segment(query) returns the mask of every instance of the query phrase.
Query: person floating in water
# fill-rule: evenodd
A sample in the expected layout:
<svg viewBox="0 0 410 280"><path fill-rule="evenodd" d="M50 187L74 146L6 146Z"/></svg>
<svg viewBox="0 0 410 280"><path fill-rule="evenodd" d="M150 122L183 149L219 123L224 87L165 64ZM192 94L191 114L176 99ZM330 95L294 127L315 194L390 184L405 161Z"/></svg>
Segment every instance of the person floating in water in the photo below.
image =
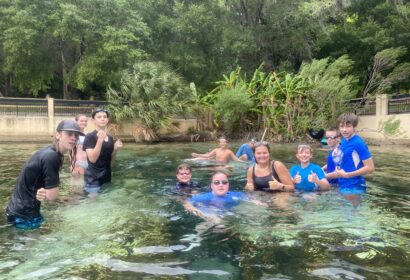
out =
<svg viewBox="0 0 410 280"><path fill-rule="evenodd" d="M95 122L96 130L86 135L83 145L83 150L86 152L88 161L88 166L85 172L85 186L84 190L89 193L95 193L99 191L102 185L111 182L111 163L119 149L121 149L123 145L119 138L115 143L113 138L107 131L107 127L109 120L109 113L107 110L98 108L92 112L92 117Z"/></svg>
<svg viewBox="0 0 410 280"><path fill-rule="evenodd" d="M356 134L355 129L358 124L358 117L352 113L344 113L338 118L339 124L339 129L343 137L340 143L340 149L343 155L340 165L336 170L338 181L340 191L348 193L364 193L366 190L366 184L363 176L371 173L375 170L373 159L365 142Z"/></svg>
<svg viewBox="0 0 410 280"><path fill-rule="evenodd" d="M73 176L84 175L86 169L88 165L86 152L83 149L83 145L85 137L86 136L80 135L77 144L75 151L76 151L76 159L74 167L72 169L72 174ZM88 119L86 115L84 114L78 114L75 118L76 123L78 124L82 133L84 133L84 131L87 126Z"/></svg>
<svg viewBox="0 0 410 280"><path fill-rule="evenodd" d="M222 164L226 164L228 163L230 159L235 161L242 162L246 162L236 157L236 156L229 148L228 150L227 140L224 138L220 138L219 141L219 148L216 148L211 151L207 153L203 154L192 153L191 155L194 159L195 160L208 160L214 157L216 161L222 163Z"/></svg>
<svg viewBox="0 0 410 280"><path fill-rule="evenodd" d="M190 165L186 164L181 164L177 167L176 174L177 182L175 188L174 192L175 192L181 195L192 194L198 187L198 185L192 182L192 169Z"/></svg>
<svg viewBox="0 0 410 280"><path fill-rule="evenodd" d="M19 175L10 201L6 209L6 214L7 222L13 224L15 227L23 229L34 229L40 227L44 219L40 213L41 204L47 201L51 201L57 198L59 191L59 172L63 163L64 153L72 151L76 145L80 135L84 135L79 126L73 120L64 120L58 124L52 145L41 149L35 153L25 164ZM75 161L74 152L71 156L72 165Z"/></svg>
<svg viewBox="0 0 410 280"><path fill-rule="evenodd" d="M299 161L300 161L300 165L295 165L291 167L290 172L291 175L295 184L295 189L301 191L307 192L328 190L330 187L330 185L321 167L311 162L312 156L313 156L312 149L309 145L303 144L298 146L296 156Z"/></svg>
<svg viewBox="0 0 410 280"><path fill-rule="evenodd" d="M341 159L342 161L343 154L339 146L341 136L339 131L335 128L330 128L325 132L325 137L329 151L327 160L327 164L322 167L326 174L326 177L331 185L337 185L338 181L337 179L338 175L335 171L336 167L340 167Z"/></svg>
<svg viewBox="0 0 410 280"><path fill-rule="evenodd" d="M208 221L215 223L221 223L221 218L226 211L240 204L241 201L250 201L256 204L266 206L264 203L250 199L244 192L229 191L229 182L227 174L221 171L218 171L212 175L211 182L211 192L195 195L193 196L185 202L184 206L186 210Z"/></svg>
<svg viewBox="0 0 410 280"><path fill-rule="evenodd" d="M253 138L247 143L242 144L236 153L236 157L237 157L242 160L247 161L255 162L254 151L253 153L254 145L257 141L255 138Z"/></svg>

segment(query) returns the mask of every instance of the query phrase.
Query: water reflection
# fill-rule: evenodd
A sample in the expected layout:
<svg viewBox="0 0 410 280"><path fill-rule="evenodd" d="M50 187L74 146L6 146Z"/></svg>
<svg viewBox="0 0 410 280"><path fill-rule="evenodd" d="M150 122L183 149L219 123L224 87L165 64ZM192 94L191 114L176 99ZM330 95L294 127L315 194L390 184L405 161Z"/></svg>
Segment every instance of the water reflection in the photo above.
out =
<svg viewBox="0 0 410 280"><path fill-rule="evenodd" d="M170 278L185 276L194 279L308 279L314 277L323 279L397 279L402 275L408 275L410 245L409 240L410 225L409 221L410 205L408 187L410 176L403 173L403 167L408 166L410 161L403 152L373 150L377 168L372 178L368 178L368 191L356 206L335 190L320 194L281 196L273 194L255 193L256 198L268 204L267 208L247 203L242 204L224 218L225 229L221 231L197 217L185 212L179 200L171 195L171 190L175 183L175 168L199 143L149 146L127 145L119 155L114 170L113 186L93 199L83 196L79 190L80 183L73 185L67 169L62 177L63 202L45 205L44 209L45 223L38 231L21 231L0 223L0 278L17 279L48 279L77 277L86 278L136 278L148 275ZM21 145L0 145L0 166L2 170L0 184L0 207L5 208L20 168L29 156L39 146ZM229 172L232 190L242 190L245 184L244 165L235 165ZM273 146L274 156L288 165L293 164L294 146ZM194 168L193 181L204 182L203 191L209 191L207 184L212 170L199 168ZM324 162L326 154L317 152L315 162Z"/></svg>

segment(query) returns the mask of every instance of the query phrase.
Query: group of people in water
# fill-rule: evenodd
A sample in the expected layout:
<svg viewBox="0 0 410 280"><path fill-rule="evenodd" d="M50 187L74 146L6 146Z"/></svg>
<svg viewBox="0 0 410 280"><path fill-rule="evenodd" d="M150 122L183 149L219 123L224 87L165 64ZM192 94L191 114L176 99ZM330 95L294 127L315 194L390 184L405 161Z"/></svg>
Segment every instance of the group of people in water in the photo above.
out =
<svg viewBox="0 0 410 280"><path fill-rule="evenodd" d="M311 162L313 150L308 144L302 144L297 147L296 157L300 163L288 169L281 161L272 159L269 143L253 139L241 146L235 155L228 147L226 139L219 139L219 147L203 154L192 153L193 160L207 160L212 159L221 164L227 164L230 160L251 163L246 173L246 191L290 192L294 191L313 192L329 190L332 185L338 185L340 191L349 195L363 194L367 188L363 176L374 171L373 159L364 141L356 134L355 129L358 123L358 117L352 113L344 113L339 118L339 129L332 128L326 131L326 136L329 152L326 165L321 167ZM58 197L59 175L65 153L69 153L72 176L84 175L84 191L90 194L96 194L104 184L111 183L111 163L122 146L121 140L115 140L108 132L109 112L104 109L95 109L91 115L97 129L85 135L84 130L87 125L87 115L78 115L75 120L64 120L58 124L52 145L39 150L26 162L19 176L10 201L6 209L7 222L18 228L31 229L39 227L44 220L40 212L41 203L53 200ZM177 168L176 176L177 180L176 188L179 193L189 194L189 198L183 200L186 210L203 217L207 215L200 208L205 204L227 209L234 206L243 200L253 201L246 193L229 191L229 180L226 172L218 171L212 175L210 193L194 194L196 187L192 180L192 168L187 164L181 164Z"/></svg>

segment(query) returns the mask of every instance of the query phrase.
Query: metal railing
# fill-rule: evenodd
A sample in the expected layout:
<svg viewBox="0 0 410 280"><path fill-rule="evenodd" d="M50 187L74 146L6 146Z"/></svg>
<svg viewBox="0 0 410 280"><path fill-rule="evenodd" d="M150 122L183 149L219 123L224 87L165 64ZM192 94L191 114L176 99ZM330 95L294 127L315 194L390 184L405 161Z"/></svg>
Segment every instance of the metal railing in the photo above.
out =
<svg viewBox="0 0 410 280"><path fill-rule="evenodd" d="M393 96L388 99L388 114L395 114L410 113L410 96L402 95L400 96Z"/></svg>
<svg viewBox="0 0 410 280"><path fill-rule="evenodd" d="M376 101L372 100L365 100L361 98L356 98L358 99L352 99L348 101L348 107L357 115L376 115Z"/></svg>
<svg viewBox="0 0 410 280"><path fill-rule="evenodd" d="M93 110L98 107L105 107L108 103L104 101L93 101L75 100L71 100L55 99L54 102L54 115L57 116L74 116L78 114L85 114L86 116L90 116L92 111Z"/></svg>
<svg viewBox="0 0 410 280"><path fill-rule="evenodd" d="M0 98L0 115L21 116L48 116L48 101L45 99L20 98L19 98Z"/></svg>

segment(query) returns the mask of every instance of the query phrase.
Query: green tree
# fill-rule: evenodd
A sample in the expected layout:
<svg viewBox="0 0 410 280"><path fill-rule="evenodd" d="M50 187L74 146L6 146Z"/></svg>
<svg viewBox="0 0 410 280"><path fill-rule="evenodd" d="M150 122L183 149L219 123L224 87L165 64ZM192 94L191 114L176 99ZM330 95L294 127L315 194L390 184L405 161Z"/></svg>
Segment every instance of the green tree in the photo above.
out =
<svg viewBox="0 0 410 280"><path fill-rule="evenodd" d="M134 64L132 68L123 72L119 87L109 87L106 95L110 111L114 120L118 121L131 120L135 121L136 127L134 134L136 141L152 141L158 138L160 128L168 128L172 126L173 117L184 112L185 106L192 98L192 93L183 79L163 63L143 61Z"/></svg>

